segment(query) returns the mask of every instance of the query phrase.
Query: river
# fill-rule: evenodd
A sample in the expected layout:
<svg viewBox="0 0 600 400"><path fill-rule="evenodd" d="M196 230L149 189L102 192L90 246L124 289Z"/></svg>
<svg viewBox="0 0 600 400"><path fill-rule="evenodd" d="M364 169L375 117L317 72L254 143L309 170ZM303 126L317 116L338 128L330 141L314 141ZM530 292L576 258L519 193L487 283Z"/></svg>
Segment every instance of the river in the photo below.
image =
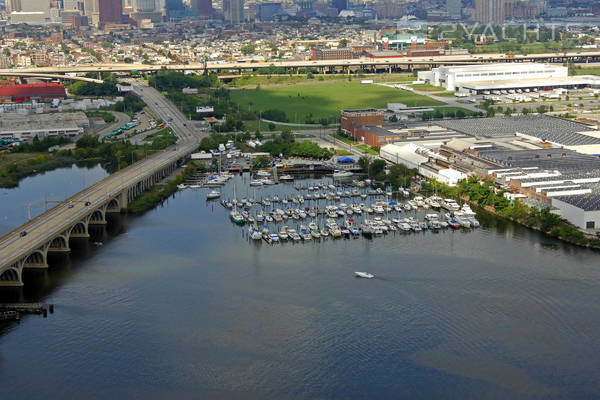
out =
<svg viewBox="0 0 600 400"><path fill-rule="evenodd" d="M33 315L5 328L0 340L0 399L72 398L101 399L123 398L350 399L447 398L533 399L538 398L596 398L600 396L600 253L568 245L494 217L479 216L483 226L477 230L391 234L375 239L326 240L319 243L274 245L249 243L245 231L229 222L228 212L217 203L206 203L204 190L181 190L161 206L139 217L120 217L109 233L96 233L105 245L86 247L41 276L33 278L22 295L27 300L55 303L56 311L46 319ZM253 191L247 189L248 178L235 178L238 197ZM295 191L289 185L257 190L257 197L282 190ZM353 277L356 270L372 271L377 277L368 281ZM232 181L223 190L231 197Z"/></svg>
<svg viewBox="0 0 600 400"><path fill-rule="evenodd" d="M79 166L74 164L71 168L60 168L22 179L17 188L0 188L0 236L18 227L27 222L29 217L33 218L45 211L46 207L51 208L59 201L63 200L106 177L108 173L97 163L88 167Z"/></svg>

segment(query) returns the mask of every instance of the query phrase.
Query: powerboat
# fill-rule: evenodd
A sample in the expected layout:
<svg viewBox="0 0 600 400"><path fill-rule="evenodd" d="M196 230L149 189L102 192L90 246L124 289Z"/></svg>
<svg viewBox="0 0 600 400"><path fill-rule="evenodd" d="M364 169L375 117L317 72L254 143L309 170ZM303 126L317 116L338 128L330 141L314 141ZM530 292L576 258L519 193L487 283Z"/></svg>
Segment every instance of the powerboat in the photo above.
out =
<svg viewBox="0 0 600 400"><path fill-rule="evenodd" d="M207 201L208 200L213 200L218 198L222 195L221 194L220 192L216 190L213 190L206 194Z"/></svg>
<svg viewBox="0 0 600 400"><path fill-rule="evenodd" d="M355 274L356 277L360 278L371 279L375 277L375 275L365 272L356 271Z"/></svg>

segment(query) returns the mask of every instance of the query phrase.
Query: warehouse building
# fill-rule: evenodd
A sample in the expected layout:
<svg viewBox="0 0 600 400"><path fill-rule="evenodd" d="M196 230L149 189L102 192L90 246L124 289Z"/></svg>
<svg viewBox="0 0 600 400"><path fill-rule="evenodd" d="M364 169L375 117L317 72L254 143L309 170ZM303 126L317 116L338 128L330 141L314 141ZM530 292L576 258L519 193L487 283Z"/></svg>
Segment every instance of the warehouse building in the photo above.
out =
<svg viewBox="0 0 600 400"><path fill-rule="evenodd" d="M33 84L0 85L0 102L8 102L12 101L17 102L22 102L34 99L66 98L66 92L64 86L58 83L37 83Z"/></svg>
<svg viewBox="0 0 600 400"><path fill-rule="evenodd" d="M89 118L82 112L71 112L69 113L56 113L50 114L28 115L11 114L3 115L0 121L0 139L10 139L24 141L30 141L36 136L41 139L47 137L54 137L59 136L71 138L81 135L90 127Z"/></svg>
<svg viewBox="0 0 600 400"><path fill-rule="evenodd" d="M490 86L501 84L510 81L522 84L528 80L549 80L560 78L564 80L568 79L568 67L549 64L533 63L498 63L496 64L457 66L443 66L438 68L434 68L430 71L423 71L418 73L418 77L420 81L424 81L433 85L443 87L450 91L455 91L461 89L466 85L471 85L475 83L483 84L486 83Z"/></svg>

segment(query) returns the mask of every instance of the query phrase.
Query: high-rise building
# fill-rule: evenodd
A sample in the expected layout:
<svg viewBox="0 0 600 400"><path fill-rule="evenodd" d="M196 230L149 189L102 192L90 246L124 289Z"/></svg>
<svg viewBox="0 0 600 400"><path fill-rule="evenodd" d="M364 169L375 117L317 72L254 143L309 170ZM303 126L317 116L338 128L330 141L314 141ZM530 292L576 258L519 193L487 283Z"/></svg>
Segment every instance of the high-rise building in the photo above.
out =
<svg viewBox="0 0 600 400"><path fill-rule="evenodd" d="M278 2L266 2L260 4L258 12L259 18L262 21L272 21L276 16L280 15L283 11L282 7L282 3Z"/></svg>
<svg viewBox="0 0 600 400"><path fill-rule="evenodd" d="M118 24L122 23L122 0L94 0L93 5L92 19L92 23L97 26L103 26L107 24Z"/></svg>
<svg viewBox="0 0 600 400"><path fill-rule="evenodd" d="M74 10L83 11L84 9L84 5L82 1L80 0L64 0L63 3L63 10L67 10L71 11Z"/></svg>
<svg viewBox="0 0 600 400"><path fill-rule="evenodd" d="M348 9L348 0L332 0L331 3L331 7L337 9L338 13L339 12L343 10Z"/></svg>
<svg viewBox="0 0 600 400"><path fill-rule="evenodd" d="M223 13L226 21L231 24L241 24L244 20L244 4L243 0L223 0Z"/></svg>
<svg viewBox="0 0 600 400"><path fill-rule="evenodd" d="M133 3L133 9L137 12L153 12L158 11L157 2L158 1L152 0L134 0Z"/></svg>
<svg viewBox="0 0 600 400"><path fill-rule="evenodd" d="M199 14L201 16L212 16L213 12L212 0L191 0L191 7L194 12Z"/></svg>
<svg viewBox="0 0 600 400"><path fill-rule="evenodd" d="M498 25L503 24L507 16L507 10L510 4L514 2L513 0L475 0L475 6L474 21L487 24L494 24Z"/></svg>
<svg viewBox="0 0 600 400"><path fill-rule="evenodd" d="M49 14L50 10L50 0L9 0L6 5L7 12L44 12Z"/></svg>
<svg viewBox="0 0 600 400"><path fill-rule="evenodd" d="M460 0L446 0L446 10L449 15L453 18L458 19L461 17L462 13L462 1Z"/></svg>

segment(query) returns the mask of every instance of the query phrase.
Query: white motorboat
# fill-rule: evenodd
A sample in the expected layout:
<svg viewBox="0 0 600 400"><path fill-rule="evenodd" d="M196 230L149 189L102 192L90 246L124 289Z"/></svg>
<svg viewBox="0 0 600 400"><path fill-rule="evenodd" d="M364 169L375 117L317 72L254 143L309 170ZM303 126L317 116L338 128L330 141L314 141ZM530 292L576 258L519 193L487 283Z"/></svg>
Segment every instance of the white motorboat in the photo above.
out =
<svg viewBox="0 0 600 400"><path fill-rule="evenodd" d="M345 171L335 170L333 174L333 178L335 179L346 178L352 177L354 175L353 173L349 171Z"/></svg>
<svg viewBox="0 0 600 400"><path fill-rule="evenodd" d="M251 180L250 182L250 186L263 186L263 182L260 180Z"/></svg>
<svg viewBox="0 0 600 400"><path fill-rule="evenodd" d="M371 279L375 277L375 275L365 272L356 271L355 274L356 277L362 278Z"/></svg>
<svg viewBox="0 0 600 400"><path fill-rule="evenodd" d="M221 195L221 193L220 192L216 190L213 190L206 194L206 196L207 200L211 200L219 198Z"/></svg>
<svg viewBox="0 0 600 400"><path fill-rule="evenodd" d="M178 184L177 187L180 191L181 190L188 188L189 187L185 184Z"/></svg>

